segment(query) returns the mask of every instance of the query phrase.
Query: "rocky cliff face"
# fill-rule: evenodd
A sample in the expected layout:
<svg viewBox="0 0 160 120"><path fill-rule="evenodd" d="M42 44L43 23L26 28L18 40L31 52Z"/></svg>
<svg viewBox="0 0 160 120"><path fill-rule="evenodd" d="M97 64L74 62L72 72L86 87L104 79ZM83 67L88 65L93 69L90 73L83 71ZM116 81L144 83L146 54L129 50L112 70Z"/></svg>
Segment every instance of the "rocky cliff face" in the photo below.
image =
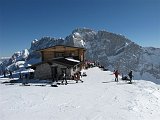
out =
<svg viewBox="0 0 160 120"><path fill-rule="evenodd" d="M135 79L153 79L155 80L160 79L160 49L151 47L152 48L146 48L142 47L128 39L124 36L117 34L105 31L97 31L99 32L89 29L83 28L80 28L73 30L73 32L68 36L64 39L57 39L48 37L44 37L39 40L35 40L31 43L31 47L29 50L29 54L26 59L25 63L28 64L33 64L40 61L41 60L40 55L36 50L49 47L56 45L67 45L72 46L83 47L87 49L86 54L86 59L99 62L99 63L103 65L107 68L111 70L118 69L121 73L126 74L131 70L133 70L135 75Z"/></svg>
<svg viewBox="0 0 160 120"><path fill-rule="evenodd" d="M145 74L150 74L152 75L149 77L153 78L151 76L153 76L158 79L160 79L160 48L157 48L150 47L146 48L143 48L143 51L140 57L139 68L138 72L140 72L140 76L141 74L142 78L147 79L149 79L147 75Z"/></svg>
<svg viewBox="0 0 160 120"><path fill-rule="evenodd" d="M104 31L97 31L99 32L91 31L91 30L86 32L86 29L84 32L83 29L78 29L73 31L75 32L73 34L72 32L73 39L72 37L73 41L79 42L75 44L78 44L83 43L83 46L87 49L86 54L86 58L91 60L98 61L103 65L106 67L112 68L114 69L124 69L124 66L133 68L129 62L136 63L138 63L141 55L142 50L143 51L142 47L138 45L121 35L119 35L112 33ZM78 33L78 37L75 36L75 34L77 35ZM128 64L127 66L125 65ZM123 71L125 70L121 70Z"/></svg>

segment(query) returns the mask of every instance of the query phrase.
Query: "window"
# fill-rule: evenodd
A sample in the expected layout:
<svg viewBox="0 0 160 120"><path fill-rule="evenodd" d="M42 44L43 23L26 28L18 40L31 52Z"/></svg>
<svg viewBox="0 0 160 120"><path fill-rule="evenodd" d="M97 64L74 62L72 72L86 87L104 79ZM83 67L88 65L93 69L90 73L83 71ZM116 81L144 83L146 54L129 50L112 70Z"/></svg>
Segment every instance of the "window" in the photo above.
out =
<svg viewBox="0 0 160 120"><path fill-rule="evenodd" d="M55 57L64 57L64 52L56 52L55 55Z"/></svg>

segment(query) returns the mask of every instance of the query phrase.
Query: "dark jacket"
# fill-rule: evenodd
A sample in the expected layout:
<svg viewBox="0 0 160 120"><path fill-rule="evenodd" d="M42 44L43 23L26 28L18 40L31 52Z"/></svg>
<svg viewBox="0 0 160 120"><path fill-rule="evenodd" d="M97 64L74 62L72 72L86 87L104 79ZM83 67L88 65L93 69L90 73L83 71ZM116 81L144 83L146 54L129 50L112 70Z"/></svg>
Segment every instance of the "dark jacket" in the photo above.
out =
<svg viewBox="0 0 160 120"><path fill-rule="evenodd" d="M118 78L119 73L117 69L114 73L116 78L117 76Z"/></svg>
<svg viewBox="0 0 160 120"><path fill-rule="evenodd" d="M130 71L128 75L131 79L133 76L132 71Z"/></svg>

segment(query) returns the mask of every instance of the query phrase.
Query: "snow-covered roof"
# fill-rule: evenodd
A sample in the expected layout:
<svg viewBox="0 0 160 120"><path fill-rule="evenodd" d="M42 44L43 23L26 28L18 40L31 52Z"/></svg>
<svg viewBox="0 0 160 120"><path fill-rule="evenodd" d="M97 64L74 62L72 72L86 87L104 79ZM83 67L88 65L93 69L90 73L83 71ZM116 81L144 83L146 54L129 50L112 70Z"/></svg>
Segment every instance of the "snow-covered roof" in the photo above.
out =
<svg viewBox="0 0 160 120"><path fill-rule="evenodd" d="M76 62L81 62L78 60L76 60L72 58L65 58L66 60Z"/></svg>

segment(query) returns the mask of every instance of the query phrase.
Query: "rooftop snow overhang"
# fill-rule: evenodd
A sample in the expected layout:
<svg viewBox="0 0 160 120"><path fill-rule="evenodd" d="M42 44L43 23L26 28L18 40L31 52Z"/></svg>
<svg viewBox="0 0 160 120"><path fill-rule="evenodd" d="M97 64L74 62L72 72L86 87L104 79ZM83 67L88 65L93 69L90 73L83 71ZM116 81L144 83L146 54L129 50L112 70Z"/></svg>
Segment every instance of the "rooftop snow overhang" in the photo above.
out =
<svg viewBox="0 0 160 120"><path fill-rule="evenodd" d="M80 64L80 61L76 60L72 58L68 58L60 57L62 58L54 59L53 58L53 63L55 63L63 65L69 67L74 67L76 65Z"/></svg>
<svg viewBox="0 0 160 120"><path fill-rule="evenodd" d="M60 58L55 58L50 60L41 62L34 64L31 66L26 67L27 69L30 68L35 69L36 67L36 66L47 63L51 65L52 67L52 63L54 63L66 66L67 67L73 67L82 63L83 62L81 62L78 60L72 59L74 58L70 58L58 57Z"/></svg>

